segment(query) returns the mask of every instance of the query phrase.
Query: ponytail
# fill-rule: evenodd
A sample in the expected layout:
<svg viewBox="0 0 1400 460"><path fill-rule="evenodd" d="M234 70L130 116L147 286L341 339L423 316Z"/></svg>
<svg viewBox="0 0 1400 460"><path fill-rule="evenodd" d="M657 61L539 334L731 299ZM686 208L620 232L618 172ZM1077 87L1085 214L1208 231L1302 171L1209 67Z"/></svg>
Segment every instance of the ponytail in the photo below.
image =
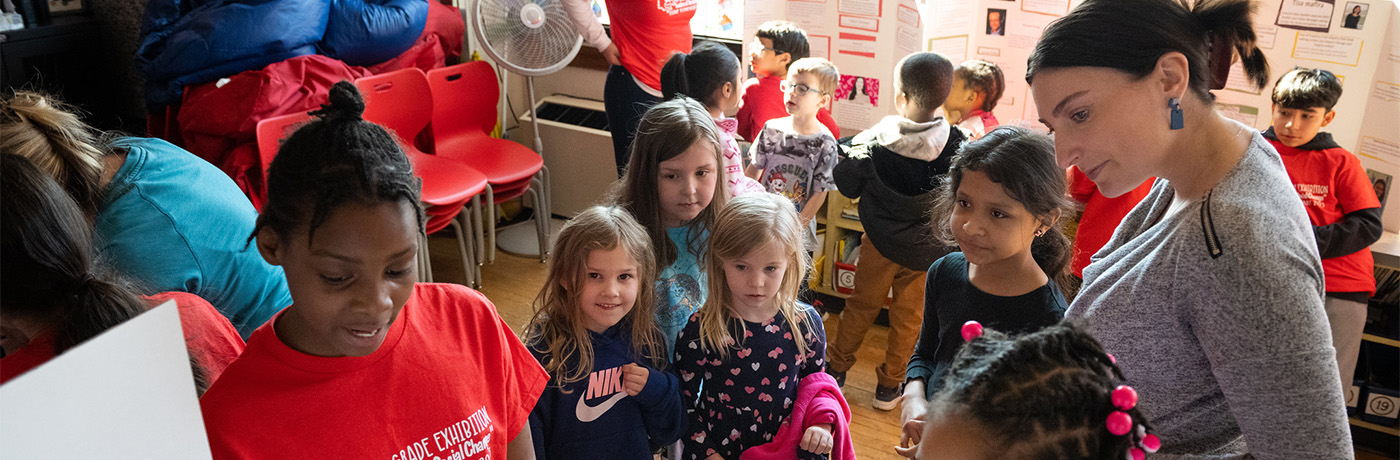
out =
<svg viewBox="0 0 1400 460"><path fill-rule="evenodd" d="M737 84L736 78L740 69L739 57L723 45L710 41L701 41L695 45L690 53L673 53L663 66L661 73L662 94L665 99L671 99L678 95L684 95L699 101L709 109L720 107L719 91L726 83ZM740 91L736 86L735 91Z"/></svg>
<svg viewBox="0 0 1400 460"><path fill-rule="evenodd" d="M147 305L133 292L105 277L96 277L85 273L80 279L74 280L71 291L66 296L57 292L56 298L66 298L68 305L55 331L55 353L60 354L71 348L88 340L111 328L128 320L147 310Z"/></svg>
<svg viewBox="0 0 1400 460"><path fill-rule="evenodd" d="M1030 249L1033 258L1039 267L1049 278L1055 282L1063 295L1069 297L1076 282L1071 275L1070 266L1072 258L1072 244L1069 238L1063 233L1063 217L1052 225L1041 235L1034 240Z"/></svg>
<svg viewBox="0 0 1400 460"><path fill-rule="evenodd" d="M687 54L680 52L673 52L669 59L665 62L661 70L661 88L664 99L671 99L678 95L690 95L690 91L688 77L686 70L686 62Z"/></svg>
<svg viewBox="0 0 1400 460"><path fill-rule="evenodd" d="M13 153L28 159L32 164L50 175L77 203L88 217L94 216L100 200L100 180L103 168L102 158L105 153L98 132L81 121L75 109L56 99L34 92L20 91L5 100L0 109L0 152Z"/></svg>
<svg viewBox="0 0 1400 460"><path fill-rule="evenodd" d="M1179 52L1188 59L1190 88L1202 101L1214 101L1210 89L1222 87L1233 55L1238 52L1246 74L1255 85L1262 88L1268 80L1268 63L1257 45L1252 22L1253 6L1250 0L1196 0L1193 7L1189 8L1175 0L1086 0L1067 15L1057 20L1047 27L1028 60L1026 79L1031 84L1037 72L1045 69L1071 67L1102 67L1116 69L1140 79L1152 72L1161 56L1170 52Z"/></svg>
<svg viewBox="0 0 1400 460"><path fill-rule="evenodd" d="M1244 73L1256 87L1261 88L1268 84L1269 70L1266 58L1257 46L1257 38L1250 18L1255 14L1255 5L1245 0L1200 0L1196 4L1191 12L1209 34L1209 63L1212 77L1211 89L1220 89L1224 87L1233 54L1239 54Z"/></svg>
<svg viewBox="0 0 1400 460"><path fill-rule="evenodd" d="M61 353L144 311L147 306L115 274L97 271L94 260L92 231L75 202L63 192L55 181L24 158L13 154L2 154L0 160L0 252L4 252L0 298L7 314L29 318L55 330L55 353Z"/></svg>

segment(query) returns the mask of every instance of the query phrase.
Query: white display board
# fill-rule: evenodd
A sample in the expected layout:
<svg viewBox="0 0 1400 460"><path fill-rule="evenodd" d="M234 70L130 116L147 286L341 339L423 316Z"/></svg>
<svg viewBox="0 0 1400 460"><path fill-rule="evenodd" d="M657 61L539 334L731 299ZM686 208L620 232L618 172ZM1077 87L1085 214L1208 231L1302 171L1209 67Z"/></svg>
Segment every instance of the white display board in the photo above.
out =
<svg viewBox="0 0 1400 460"><path fill-rule="evenodd" d="M0 386L0 459L151 459L194 460L211 458L177 309L173 301L153 309Z"/></svg>
<svg viewBox="0 0 1400 460"><path fill-rule="evenodd" d="M923 50L924 22L918 2L914 0L748 0L744 6L743 26L746 52L759 25L769 20L781 19L795 22L808 34L811 56L826 58L836 65L842 76L831 107L832 115L844 135L853 135L871 126L881 118L895 113L893 86L894 65L905 55Z"/></svg>

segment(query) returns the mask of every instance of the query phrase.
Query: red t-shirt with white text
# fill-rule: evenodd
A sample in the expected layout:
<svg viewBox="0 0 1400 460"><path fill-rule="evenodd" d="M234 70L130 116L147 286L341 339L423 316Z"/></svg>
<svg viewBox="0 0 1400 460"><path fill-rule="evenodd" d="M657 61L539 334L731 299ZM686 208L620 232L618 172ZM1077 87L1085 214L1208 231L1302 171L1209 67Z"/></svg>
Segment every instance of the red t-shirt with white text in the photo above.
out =
<svg viewBox="0 0 1400 460"><path fill-rule="evenodd" d="M1341 147L1336 147L1319 150L1304 150L1287 146L1273 140L1268 141L1278 151L1313 226L1336 224L1345 214L1360 210L1380 207L1380 202L1357 157ZM1374 295L1375 289L1373 257L1369 247L1351 254L1322 260L1326 292L1364 292Z"/></svg>
<svg viewBox="0 0 1400 460"><path fill-rule="evenodd" d="M690 53L692 45L691 20L696 12L699 0L606 0L611 28L611 38L617 47L621 64L641 82L660 92L660 71L665 61L675 52Z"/></svg>
<svg viewBox="0 0 1400 460"><path fill-rule="evenodd" d="M248 347L200 401L215 459L269 458L413 460L428 459L505 459L506 444L522 430L549 377L496 312L495 307L480 293L459 285L419 283L378 350L368 356L327 358L304 354L287 346L277 337L273 327L285 310L250 335Z"/></svg>

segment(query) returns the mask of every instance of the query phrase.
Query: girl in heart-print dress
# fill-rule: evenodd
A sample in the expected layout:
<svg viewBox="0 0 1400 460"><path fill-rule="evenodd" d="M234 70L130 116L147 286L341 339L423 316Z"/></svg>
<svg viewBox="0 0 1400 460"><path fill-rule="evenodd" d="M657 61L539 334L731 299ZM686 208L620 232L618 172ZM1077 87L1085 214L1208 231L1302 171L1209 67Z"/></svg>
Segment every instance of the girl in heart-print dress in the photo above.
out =
<svg viewBox="0 0 1400 460"><path fill-rule="evenodd" d="M701 309L691 317L677 338L673 365L681 380L683 397L691 424L682 439L684 459L705 459L716 454L725 459L737 460L744 449L768 443L791 413L800 379L823 370L826 343L820 315L811 307L798 303L794 297L808 265L807 253L801 250L804 233L791 203L774 194L754 194L737 197L719 214L706 263L711 295ZM794 446L799 458L825 458L823 449ZM828 440L833 429L828 422L823 428Z"/></svg>

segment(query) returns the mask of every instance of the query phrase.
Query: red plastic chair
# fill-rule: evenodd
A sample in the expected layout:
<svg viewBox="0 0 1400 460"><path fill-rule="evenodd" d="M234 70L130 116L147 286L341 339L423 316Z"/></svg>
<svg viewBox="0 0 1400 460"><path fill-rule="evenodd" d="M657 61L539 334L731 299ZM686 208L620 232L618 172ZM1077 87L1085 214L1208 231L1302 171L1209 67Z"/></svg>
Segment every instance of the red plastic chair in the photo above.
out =
<svg viewBox="0 0 1400 460"><path fill-rule="evenodd" d="M294 112L294 113L263 119L256 124L255 132L262 171L264 188L267 183L267 172L280 147L281 140L291 133L294 127L311 120L312 116L305 112Z"/></svg>
<svg viewBox="0 0 1400 460"><path fill-rule="evenodd" d="M536 209L536 227L542 261L548 257L550 207L547 190L548 172L539 154L520 144L507 140L492 138L490 134L497 122L497 103L500 92L497 76L490 64L484 61L473 61L427 71L427 77L433 101L431 125L436 155L464 161L485 174L491 187L487 191L488 202L496 204L530 194ZM494 261L495 247L495 229L493 225L486 234L487 260ZM489 206L487 222L495 222L494 206Z"/></svg>
<svg viewBox="0 0 1400 460"><path fill-rule="evenodd" d="M261 120L256 127L256 138L261 162L263 166L264 183L266 183L267 167L271 165L280 147L281 141L299 125L311 120L312 116L305 112L297 112ZM466 275L475 286L479 287L481 279L477 264L467 262L477 260L475 245L466 242L467 234L457 225L457 237ZM441 219L429 219L425 235L437 232L446 226L456 224L452 218L464 208L460 205L442 206L428 208L440 213L444 210L450 211L450 214ZM424 235L419 242L419 273L423 280L429 281L433 280L427 239ZM480 221L480 189L469 198L472 204L468 211L476 216L476 220ZM476 188L485 189L484 176ZM479 235L480 230L473 228L477 232L472 235Z"/></svg>

